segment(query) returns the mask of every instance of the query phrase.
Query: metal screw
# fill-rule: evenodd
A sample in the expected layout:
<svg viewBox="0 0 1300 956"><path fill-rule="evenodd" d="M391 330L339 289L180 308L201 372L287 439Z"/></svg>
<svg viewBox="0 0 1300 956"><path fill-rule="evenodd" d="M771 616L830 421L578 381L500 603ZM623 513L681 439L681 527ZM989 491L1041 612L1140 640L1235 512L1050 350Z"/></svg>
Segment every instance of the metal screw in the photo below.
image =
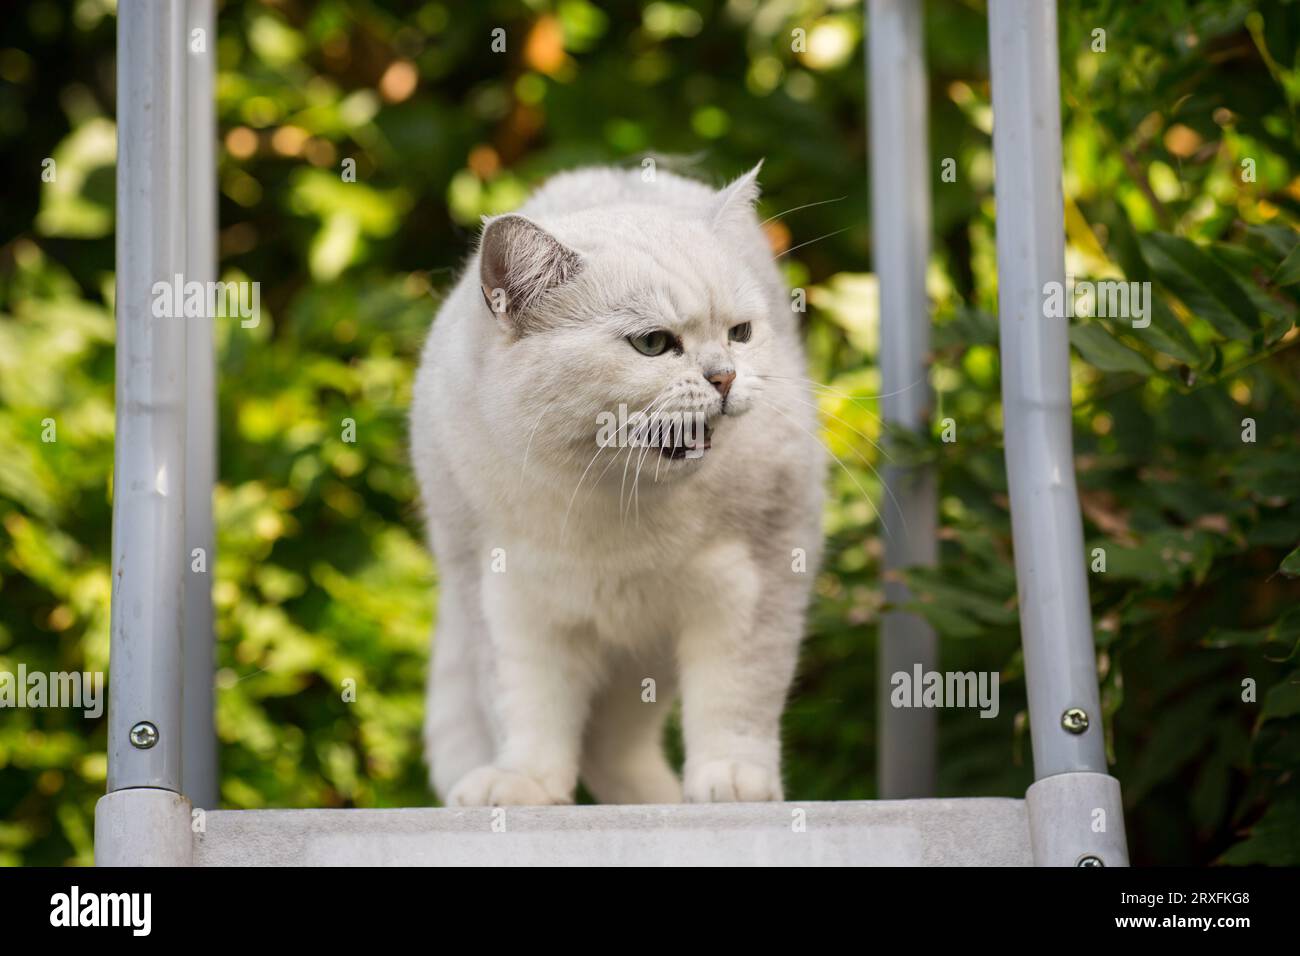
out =
<svg viewBox="0 0 1300 956"><path fill-rule="evenodd" d="M147 721L141 721L132 727L129 734L129 738L133 746L139 749L146 750L155 746L159 738L159 733L155 725Z"/></svg>
<svg viewBox="0 0 1300 956"><path fill-rule="evenodd" d="M1081 868L1085 867L1092 868L1106 866L1099 856L1092 855L1084 855L1077 861L1076 866Z"/></svg>
<svg viewBox="0 0 1300 956"><path fill-rule="evenodd" d="M1086 712L1079 708L1070 708L1063 713L1061 719L1061 726L1069 733L1078 735L1084 733L1089 727L1089 718Z"/></svg>

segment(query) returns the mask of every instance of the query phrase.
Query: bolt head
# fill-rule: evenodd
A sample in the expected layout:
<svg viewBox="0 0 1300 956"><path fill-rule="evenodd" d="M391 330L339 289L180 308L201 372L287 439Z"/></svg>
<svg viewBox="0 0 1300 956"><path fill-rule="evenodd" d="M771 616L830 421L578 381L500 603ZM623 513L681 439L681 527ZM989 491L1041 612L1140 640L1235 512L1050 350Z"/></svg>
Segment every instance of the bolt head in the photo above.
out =
<svg viewBox="0 0 1300 956"><path fill-rule="evenodd" d="M130 729L129 737L131 744L138 749L146 750L155 746L159 738L159 733L155 725L148 721L140 721Z"/></svg>
<svg viewBox="0 0 1300 956"><path fill-rule="evenodd" d="M1089 723L1088 713L1079 708L1070 708L1063 713L1061 719L1061 726L1069 733L1078 735L1083 733L1088 729Z"/></svg>
<svg viewBox="0 0 1300 956"><path fill-rule="evenodd" d="M1075 866L1081 868L1086 867L1091 868L1104 867L1105 865L1101 858L1095 855L1088 854L1080 857Z"/></svg>

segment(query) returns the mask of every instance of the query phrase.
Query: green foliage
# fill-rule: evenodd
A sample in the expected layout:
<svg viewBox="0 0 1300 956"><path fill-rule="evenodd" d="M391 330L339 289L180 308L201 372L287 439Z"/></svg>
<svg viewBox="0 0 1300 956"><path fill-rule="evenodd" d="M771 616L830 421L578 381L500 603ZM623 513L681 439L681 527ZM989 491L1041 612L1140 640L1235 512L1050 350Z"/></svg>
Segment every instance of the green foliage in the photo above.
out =
<svg viewBox="0 0 1300 956"><path fill-rule="evenodd" d="M809 290L807 338L831 451L828 555L786 727L788 794L799 800L874 796L875 635L884 610L879 468L888 461L931 463L940 478L941 563L908 572L909 604L941 633L943 668L1000 672L1001 716L941 713L941 793L1021 796L1031 774L1001 430L986 25L978 2L927 3L934 208L934 434L885 436L879 419L878 324L869 261L861 13L843 2L501 2L465 4L324 0L311 4L226 0L219 10L220 251L223 276L262 282L262 324L219 320L221 455L215 594L223 803L232 807L421 805L431 800L419 757L423 675L436 596L435 572L423 549L404 443L411 373L438 294L450 285L481 215L509 208L549 172L587 162L639 164L648 152L718 181L764 158L764 217L816 202L767 225L793 282ZM1097 648L1110 755L1124 788L1134 860L1149 863L1300 863L1300 516L1299 127L1300 5L1279 0L1089 0L1061 5L1067 265L1073 277L1152 282L1151 325L1079 317L1072 326L1076 454L1089 568ZM107 667L113 407L113 4L35 0L6 21L0 60L0 436L0 670L102 670ZM93 803L105 783L104 723L62 710L4 710L0 724L0 864L90 862ZM506 29L507 52L489 52L493 28ZM939 178L943 157L957 160L957 182ZM806 53L791 50L792 29L807 31ZM942 419L952 418L957 441L942 441ZM59 176L39 180L47 156Z"/></svg>

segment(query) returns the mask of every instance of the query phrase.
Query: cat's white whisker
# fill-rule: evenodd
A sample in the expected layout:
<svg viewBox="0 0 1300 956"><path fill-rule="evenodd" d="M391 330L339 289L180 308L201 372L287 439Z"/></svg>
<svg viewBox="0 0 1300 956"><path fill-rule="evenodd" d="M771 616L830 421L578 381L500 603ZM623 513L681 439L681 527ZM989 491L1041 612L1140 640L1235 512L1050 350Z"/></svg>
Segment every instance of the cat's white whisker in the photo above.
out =
<svg viewBox="0 0 1300 956"><path fill-rule="evenodd" d="M605 443L598 443L597 450L580 476L567 506L560 534L563 537L574 502L587 475L602 451L617 444L619 434L632 423L632 419L629 415L628 420L616 430Z"/></svg>
<svg viewBox="0 0 1300 956"><path fill-rule="evenodd" d="M773 257L774 260L779 259L797 250L808 246L815 243L834 236L846 231L852 227L842 227L842 228L823 235L791 247Z"/></svg>
<svg viewBox="0 0 1300 956"><path fill-rule="evenodd" d="M618 443L620 433L638 421L629 416L627 420L615 430L607 442L598 445L597 450L582 473L575 487L567 508L561 530L561 538L567 528L568 519L574 502L587 475L602 451ZM617 459L617 452L607 464L605 470L597 477L597 482L608 472L609 468ZM668 388L664 388L651 401L651 407L664 396ZM633 444L629 442L628 447L633 448ZM667 401L666 396L662 400Z"/></svg>
<svg viewBox="0 0 1300 956"><path fill-rule="evenodd" d="M772 216L762 221L760 226L796 212L806 209L841 201L847 198L847 196L842 196L831 199L813 202L794 207Z"/></svg>
<svg viewBox="0 0 1300 956"><path fill-rule="evenodd" d="M612 466L617 462L618 452L611 456L605 467L593 482L588 491L587 496L584 500L584 508L591 496L609 471ZM629 449L635 446L629 442L624 446ZM620 506L621 504L621 494L620 496Z"/></svg>
<svg viewBox="0 0 1300 956"><path fill-rule="evenodd" d="M620 519L620 525L625 521L625 515L623 507L623 496L626 485L627 472L633 456L634 445L629 445L629 453L624 468L620 489L619 507ZM646 440L649 441L654 419L651 415L651 410L654 409L653 415L657 416L658 409L653 401L643 414L646 418L645 431ZM668 400L666 395L662 402L657 403L660 408ZM629 509L631 506L631 496L629 496Z"/></svg>
<svg viewBox="0 0 1300 956"><path fill-rule="evenodd" d="M642 453L639 459L633 485L633 497L636 507L636 522L639 527L639 474L646 455L649 450L649 445ZM664 440L665 436L661 428L657 447L659 452L658 459L656 463L655 483L658 479L658 471L663 460ZM657 422L664 409L663 404L656 411L652 423Z"/></svg>
<svg viewBox="0 0 1300 956"><path fill-rule="evenodd" d="M634 476L632 491L629 497L629 511L635 501L636 507L636 521L639 526L639 476L643 461L651 446L648 441L638 458L637 467ZM647 427L648 433L653 434L653 428L666 404L666 400L655 411ZM621 519L625 520L626 514Z"/></svg>
<svg viewBox="0 0 1300 956"><path fill-rule="evenodd" d="M646 405L641 411L635 414L641 417L635 422L639 427L656 405L663 405L672 396L667 394L670 386L664 386ZM615 454L608 462L587 493L589 498L603 478L619 459L619 455ZM623 485L619 485L619 513L623 512L623 489L628 479L628 466L624 463L623 470ZM636 443L628 441L628 463L632 458L632 450ZM634 421L629 414L627 422L619 427L620 432Z"/></svg>
<svg viewBox="0 0 1300 956"><path fill-rule="evenodd" d="M563 538L574 501L588 472L599 456L606 448L615 443L615 439L611 435L610 442L599 444L597 450L580 476L568 503L559 536Z"/></svg>
<svg viewBox="0 0 1300 956"><path fill-rule="evenodd" d="M550 407L554 405L557 399L552 398L543 408L539 414L530 433L526 444L521 467L519 484L516 490L516 494L522 491L524 480L526 476L526 469L530 450L534 437L543 417Z"/></svg>
<svg viewBox="0 0 1300 956"><path fill-rule="evenodd" d="M632 490L633 494L637 494L637 523L641 524L641 496L637 492L638 485L636 479L632 480ZM659 467L663 462L663 451L661 446L660 448L658 462L655 462L654 471L655 481L659 481ZM641 460L637 460L637 477L641 477ZM624 502L620 495L619 501L619 505ZM645 458L645 453L641 453L641 459ZM661 437L660 439L660 446L664 445ZM655 416L659 416L659 411L655 411ZM661 411L663 406L659 406Z"/></svg>
<svg viewBox="0 0 1300 956"><path fill-rule="evenodd" d="M850 478L861 493L863 497L881 523L881 527L887 537L891 534L882 513L871 501L870 497L845 464L830 448L825 441L801 425L772 402L762 402L763 405L785 418L806 434L818 441ZM856 448L851 448L878 479L882 478L872 464ZM882 485L897 507L897 502L890 491L887 484L882 480ZM904 517L904 530L906 530L906 523ZM901 516L902 509L898 508Z"/></svg>
<svg viewBox="0 0 1300 956"><path fill-rule="evenodd" d="M804 384L836 395L852 402L861 402L891 397L901 394L923 383L925 379L919 378L908 385L891 392L868 395L854 395L805 377L780 376L767 374L755 374L754 377L765 380L786 381Z"/></svg>
<svg viewBox="0 0 1300 956"><path fill-rule="evenodd" d="M893 458L882 446L860 431L846 421L821 407L819 403L806 401L797 397L791 396L802 405L815 410L838 422L860 437L869 444L878 452L892 463Z"/></svg>

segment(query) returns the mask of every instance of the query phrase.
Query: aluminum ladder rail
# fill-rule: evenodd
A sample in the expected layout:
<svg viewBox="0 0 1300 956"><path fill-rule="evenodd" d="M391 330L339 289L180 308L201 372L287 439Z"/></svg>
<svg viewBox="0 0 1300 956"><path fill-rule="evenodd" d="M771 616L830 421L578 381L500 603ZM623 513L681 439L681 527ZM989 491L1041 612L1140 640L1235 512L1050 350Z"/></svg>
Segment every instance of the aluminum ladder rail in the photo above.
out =
<svg viewBox="0 0 1300 956"><path fill-rule="evenodd" d="M215 278L215 203L212 83L215 33L211 0L120 0L118 11L117 381L108 792L96 806L95 858L98 865L519 864L650 864L1124 865L1126 854L1118 784L1105 771L1071 447L1066 326L1043 318L1038 290L1063 271L1055 5L1041 0L990 0L995 109L995 157L1001 176L998 245L1008 461L1036 775L1025 799L973 798L697 806L218 811L211 702L213 661L209 577L190 571L193 548L204 547L212 569L211 491L216 475L211 323L152 318L152 285L179 274L197 282ZM881 274L882 291L905 305L887 316L886 334L908 369L924 369L924 275L928 198L914 206L885 202L877 213L910 216L909 245ZM924 127L905 108L924 109L919 16L904 10L913 0L872 0L881 33L905 40L912 67L898 75L904 107L891 121L920 136L909 153L924 164ZM1088 716L1085 732L1070 734L1058 716L1078 710ZM195 30L206 31L206 55L191 51ZM899 413L923 421L924 401ZM924 490L910 499L930 508ZM932 527L933 511L915 526Z"/></svg>
<svg viewBox="0 0 1300 956"><path fill-rule="evenodd" d="M989 34L993 103L999 317L1005 445L1035 779L1026 796L1035 863L1057 865L1125 865L1127 852L1119 784L1107 771L1073 454L1067 318L1049 316L1043 306L1047 283L1064 281L1064 240L1057 14L1055 0L989 0ZM884 419L911 429L928 425L929 392L912 386L924 380L929 320L925 286L930 210L922 4L909 0L870 0L868 38L874 243L881 298L881 357ZM883 619L879 667L881 796L931 796L935 747L934 723L889 706L890 675L918 664L932 669L938 656L933 632L915 616L894 612ZM923 470L887 469L887 517L893 521L885 547L887 568L934 563L934 479ZM905 587L887 584L891 604L907 599Z"/></svg>
<svg viewBox="0 0 1300 956"><path fill-rule="evenodd" d="M116 407L107 795L96 804L96 863L109 865L135 863L182 865L191 862L191 799L201 807L217 806L211 575L214 563L211 495L215 480L216 431L212 318L153 317L153 289L156 282L209 282L216 278L215 106L214 102L215 22L212 0L121 0L117 8Z"/></svg>
<svg viewBox="0 0 1300 956"><path fill-rule="evenodd" d="M928 427L933 403L927 367L930 321L926 285L931 223L927 93L923 39L924 4L907 0L870 0L866 33L868 76L873 252L879 285L881 400L882 420L888 425L918 431ZM919 614L894 610L882 615L878 656L877 699L877 790L882 799L929 797L936 791L936 710L891 707L892 674L936 671L938 664L937 634ZM937 487L932 468L883 467L884 496L880 506L887 573L918 565L934 565L937 555ZM896 608L911 599L905 584L887 578L884 587L888 603Z"/></svg>

